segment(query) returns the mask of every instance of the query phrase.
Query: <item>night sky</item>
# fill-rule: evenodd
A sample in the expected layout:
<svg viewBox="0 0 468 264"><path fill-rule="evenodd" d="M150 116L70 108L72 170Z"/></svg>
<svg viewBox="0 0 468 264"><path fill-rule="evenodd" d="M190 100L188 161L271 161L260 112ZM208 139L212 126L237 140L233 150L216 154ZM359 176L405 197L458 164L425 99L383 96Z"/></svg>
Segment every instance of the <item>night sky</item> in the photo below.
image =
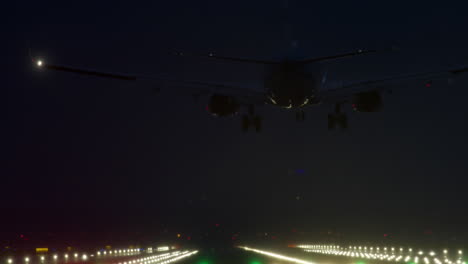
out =
<svg viewBox="0 0 468 264"><path fill-rule="evenodd" d="M186 90L173 88L158 94L153 91L154 84L144 82L132 83L54 72L37 72L31 64L27 50L49 62L109 71L212 81L261 88L263 69L258 66L169 56L174 49L201 53L214 52L223 55L265 59L280 59L286 56L309 57L331 55L363 48L383 48L398 46L400 51L337 61L322 65L334 80L362 80L468 64L467 4L462 5L441 1L291 1L287 10L282 0L268 1L80 1L76 2L18 1L4 4L2 50L3 99L1 188L2 232L86 230L108 230L114 232L144 231L159 232L166 228L192 230L218 222L240 231L275 230L335 230L351 237L380 238L384 232L396 235L429 233L446 240L466 241L468 217L466 213L467 137L466 104L468 77L462 77L450 86L445 82L436 82L429 88L418 82L403 83L385 98L384 112L378 113L354 113L347 107L350 129L344 132L327 130L327 115L332 106L308 107L306 123L296 123L294 113L270 107L257 108L264 119L263 133L241 133L240 118L217 119L205 112L206 98L195 101ZM286 23L298 46L293 51L285 38Z"/></svg>

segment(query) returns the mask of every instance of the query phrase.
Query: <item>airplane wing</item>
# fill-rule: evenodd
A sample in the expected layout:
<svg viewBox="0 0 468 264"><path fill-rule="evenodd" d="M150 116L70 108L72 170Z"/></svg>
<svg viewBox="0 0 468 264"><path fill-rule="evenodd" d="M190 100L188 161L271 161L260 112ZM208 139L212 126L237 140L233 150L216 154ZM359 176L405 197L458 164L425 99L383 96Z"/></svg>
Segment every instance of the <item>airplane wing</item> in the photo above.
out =
<svg viewBox="0 0 468 264"><path fill-rule="evenodd" d="M270 65L276 65L280 64L280 61L264 60L245 58L241 58L222 56L216 55L215 53L201 54L191 53L176 51L171 54L182 57L189 57L204 58L220 60L234 62L249 63L253 64ZM298 60L293 61L296 63L305 64L323 62L352 57L364 55L368 54L384 52L389 51L394 51L398 48L392 47L393 48L381 49L360 49L355 51L339 54L320 57L310 58Z"/></svg>
<svg viewBox="0 0 468 264"><path fill-rule="evenodd" d="M334 103L345 102L355 95L361 93L373 91L390 91L403 81L424 81L424 85L429 88L435 80L443 80L445 79L449 81L462 74L468 72L468 66L461 67L443 70L402 75L379 79L361 81L339 85L333 88L320 91L320 98L322 102Z"/></svg>
<svg viewBox="0 0 468 264"><path fill-rule="evenodd" d="M171 89L177 88L186 89L187 94L194 97L207 96L214 94L218 94L235 97L241 104L262 104L265 102L266 94L249 88L217 83L192 80L181 80L174 78L141 75L118 73L100 71L53 64L47 63L43 60L33 59L32 61L39 70L47 70L58 71L103 78L125 81L129 81L133 82L138 81L151 81L155 83L158 91L162 88Z"/></svg>
<svg viewBox="0 0 468 264"><path fill-rule="evenodd" d="M375 53L377 53L389 51L395 51L398 49L394 47L389 48L380 50L374 49L365 49L367 50L360 49L356 51L339 54L327 56L311 58L299 60L298 62L304 64L323 62L339 59L348 58L363 55Z"/></svg>

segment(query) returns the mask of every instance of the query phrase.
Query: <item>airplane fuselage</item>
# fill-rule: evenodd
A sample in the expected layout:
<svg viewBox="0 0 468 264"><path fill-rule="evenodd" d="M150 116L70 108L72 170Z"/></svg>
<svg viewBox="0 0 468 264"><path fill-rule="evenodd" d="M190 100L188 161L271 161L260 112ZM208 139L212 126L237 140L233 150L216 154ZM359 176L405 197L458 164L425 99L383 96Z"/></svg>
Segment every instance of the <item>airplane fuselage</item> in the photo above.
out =
<svg viewBox="0 0 468 264"><path fill-rule="evenodd" d="M292 61L285 61L277 65L272 66L268 69L264 83L265 88L268 92L268 103L287 109L304 107L309 104L317 103L317 92L320 86L320 76L315 75L306 69L307 68L303 64Z"/></svg>

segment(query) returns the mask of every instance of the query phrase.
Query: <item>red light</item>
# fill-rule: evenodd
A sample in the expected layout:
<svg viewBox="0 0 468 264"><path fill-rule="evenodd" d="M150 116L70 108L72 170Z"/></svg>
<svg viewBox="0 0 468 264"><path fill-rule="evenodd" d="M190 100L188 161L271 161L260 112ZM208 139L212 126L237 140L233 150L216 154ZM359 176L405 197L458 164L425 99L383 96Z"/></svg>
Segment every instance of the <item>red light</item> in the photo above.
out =
<svg viewBox="0 0 468 264"><path fill-rule="evenodd" d="M356 104L352 104L352 108L355 109L356 108Z"/></svg>
<svg viewBox="0 0 468 264"><path fill-rule="evenodd" d="M20 238L24 238L24 235L22 234L20 234Z"/></svg>
<svg viewBox="0 0 468 264"><path fill-rule="evenodd" d="M217 224L214 225L217 227L219 227L221 225L217 223Z"/></svg>
<svg viewBox="0 0 468 264"><path fill-rule="evenodd" d="M384 234L384 237L387 237L388 235L389 234Z"/></svg>
<svg viewBox="0 0 468 264"><path fill-rule="evenodd" d="M425 86L428 88L432 86L432 81L427 81L429 82L426 82Z"/></svg>
<svg viewBox="0 0 468 264"><path fill-rule="evenodd" d="M191 240L191 237L189 236L188 235L187 240Z"/></svg>
<svg viewBox="0 0 468 264"><path fill-rule="evenodd" d="M206 111L210 112L208 111L211 111L209 109L209 105L206 105Z"/></svg>

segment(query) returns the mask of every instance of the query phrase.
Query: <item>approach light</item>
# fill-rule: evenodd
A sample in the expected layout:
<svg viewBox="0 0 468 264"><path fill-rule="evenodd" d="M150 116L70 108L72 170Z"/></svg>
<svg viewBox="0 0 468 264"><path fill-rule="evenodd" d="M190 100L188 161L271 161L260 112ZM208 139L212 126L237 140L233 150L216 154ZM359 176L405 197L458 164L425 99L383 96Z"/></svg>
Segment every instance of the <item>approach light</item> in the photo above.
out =
<svg viewBox="0 0 468 264"><path fill-rule="evenodd" d="M14 261L12 259L8 259L8 263L10 264Z"/></svg>
<svg viewBox="0 0 468 264"><path fill-rule="evenodd" d="M29 262L30 261L29 257L25 257L25 262Z"/></svg>

